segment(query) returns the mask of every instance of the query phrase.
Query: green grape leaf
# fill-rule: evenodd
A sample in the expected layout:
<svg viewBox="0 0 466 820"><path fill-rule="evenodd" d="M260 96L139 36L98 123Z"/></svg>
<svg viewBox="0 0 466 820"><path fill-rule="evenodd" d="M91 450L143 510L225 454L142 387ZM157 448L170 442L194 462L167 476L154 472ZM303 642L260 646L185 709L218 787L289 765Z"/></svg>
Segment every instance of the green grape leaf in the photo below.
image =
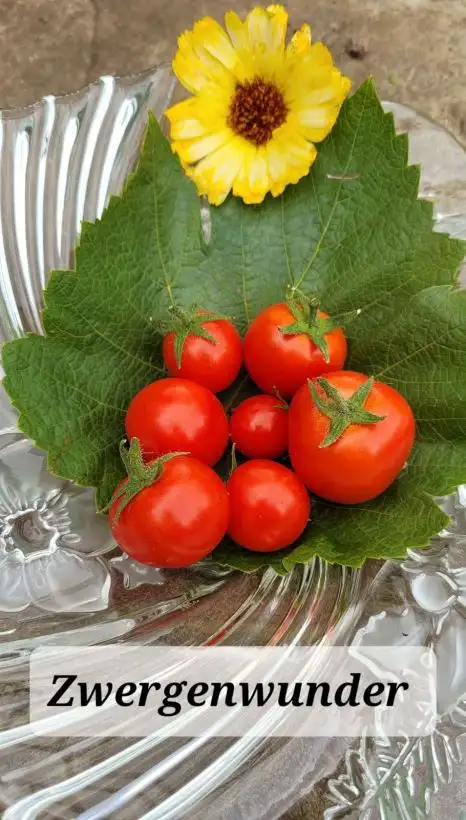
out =
<svg viewBox="0 0 466 820"><path fill-rule="evenodd" d="M47 452L52 472L97 490L98 509L105 510L123 472L117 446L124 433L124 416L130 400L143 385L162 376L161 337L171 303L187 308L194 304L233 317L242 333L259 310L284 297L287 284L317 295L324 310L341 321L349 341L348 367L374 376L399 389L412 405L417 419L417 440L407 467L388 491L370 503L349 507L312 499L311 520L302 537L290 548L271 554L256 554L239 548L226 538L211 559L247 572L271 565L280 575L317 555L333 563L360 567L368 557L402 558L410 547L425 547L448 519L433 500L466 481L466 295L455 289L456 273L465 253L465 244L433 231L432 205L418 199L419 168L407 165L407 136L395 134L392 115L384 113L370 80L345 102L334 130L321 146L310 175L276 199L269 196L261 206L246 206L234 197L210 211L210 241L204 241L198 195L151 116L138 168L129 179L121 196L112 198L101 220L83 226L73 271L53 272L45 293L44 337L31 335L4 345L5 386L20 413L20 428ZM222 398L228 410L251 389L244 375Z"/></svg>

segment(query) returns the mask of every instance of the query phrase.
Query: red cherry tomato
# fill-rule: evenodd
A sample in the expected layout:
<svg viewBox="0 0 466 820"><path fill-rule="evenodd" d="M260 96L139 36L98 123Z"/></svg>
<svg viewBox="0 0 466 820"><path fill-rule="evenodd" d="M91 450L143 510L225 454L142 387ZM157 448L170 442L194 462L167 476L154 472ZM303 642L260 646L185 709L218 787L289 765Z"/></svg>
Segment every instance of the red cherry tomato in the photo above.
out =
<svg viewBox="0 0 466 820"><path fill-rule="evenodd" d="M250 458L276 458L286 452L288 440L288 407L276 397L264 394L245 399L233 412L230 421L230 438L240 453Z"/></svg>
<svg viewBox="0 0 466 820"><path fill-rule="evenodd" d="M176 568L188 566L206 557L220 542L225 535L229 519L229 499L225 486L217 474L205 464L189 456L176 456L165 462L161 476L150 486L144 488L128 502L115 522L119 501L118 495L127 483L128 479L124 480L116 492L109 511L110 524L115 540L126 553L139 562L167 568Z"/></svg>
<svg viewBox="0 0 466 820"><path fill-rule="evenodd" d="M322 351L304 332L293 335L284 334L281 329L297 323L287 303L277 303L263 310L251 323L244 340L244 361L250 376L260 389L267 393L277 392L285 398L290 398L307 379L343 368L347 353L347 342L340 327L323 334L328 350L328 362ZM328 315L322 311L317 311L316 322L329 319Z"/></svg>
<svg viewBox="0 0 466 820"><path fill-rule="evenodd" d="M282 465L272 461L259 459L246 462L234 470L227 484L227 489L230 496L230 521L228 533L235 542L246 549L259 552L275 551L288 546L298 538L306 527L310 513L310 499L302 482L295 473Z"/></svg>
<svg viewBox="0 0 466 820"><path fill-rule="evenodd" d="M126 433L129 440L134 437L139 439L145 460L150 460L169 452L181 451L189 453L207 464L212 466L221 458L228 444L228 420L222 405L214 394L202 386L185 379L169 378L153 382L141 390L131 401L126 417Z"/></svg>
<svg viewBox="0 0 466 820"><path fill-rule="evenodd" d="M415 435L415 420L409 404L400 393L390 386L375 381L362 405L362 411L384 418L374 423L358 423L351 423L332 444L325 446L325 441L330 434L331 424L330 418L317 407L308 384L302 386L293 399L289 413L289 452L293 467L309 489L317 495L330 501L348 504L361 503L373 499L389 487L399 474L411 451ZM368 381L368 376L349 371L330 373L325 380L345 400L351 399ZM332 402L322 389L315 384L315 390L325 406Z"/></svg>
<svg viewBox="0 0 466 820"><path fill-rule="evenodd" d="M223 319L206 320L201 322L195 317L193 323L193 330L188 332L182 347L181 362L180 367L177 366L175 350L175 332L170 332L165 336L163 344L163 357L170 375L190 379L216 393L228 388L238 375L242 362L242 342L239 333L230 321ZM196 327L202 331L207 332L212 338L204 338L196 333Z"/></svg>

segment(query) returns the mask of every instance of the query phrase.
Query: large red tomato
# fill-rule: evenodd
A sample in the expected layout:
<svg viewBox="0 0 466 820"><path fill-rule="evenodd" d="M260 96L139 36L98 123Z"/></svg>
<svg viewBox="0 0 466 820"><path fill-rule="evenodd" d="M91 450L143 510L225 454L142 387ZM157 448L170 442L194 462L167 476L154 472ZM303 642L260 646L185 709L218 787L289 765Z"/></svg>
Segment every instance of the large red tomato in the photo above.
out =
<svg viewBox="0 0 466 820"><path fill-rule="evenodd" d="M246 549L259 552L274 551L288 546L298 538L305 528L310 516L310 499L305 487L296 474L282 465L268 460L256 459L244 463L233 472L227 484L227 489L230 496L230 521L228 533L235 542Z"/></svg>
<svg viewBox="0 0 466 820"><path fill-rule="evenodd" d="M394 388L356 372L343 371L330 374L325 378L303 385L293 399L289 413L289 452L293 467L309 489L317 495L330 501L352 504L368 501L383 493L400 473L412 449L415 435L415 419L407 400Z"/></svg>
<svg viewBox="0 0 466 820"><path fill-rule="evenodd" d="M229 519L229 499L225 486L217 474L205 464L189 456L174 456L161 465L161 473L150 486L143 486L137 494L131 497L118 515L118 511L129 479L125 479L115 493L109 512L111 528L116 541L127 554L139 562L160 567L173 568L188 566L206 557L219 543L225 535ZM151 469L152 463L145 468Z"/></svg>
<svg viewBox="0 0 466 820"><path fill-rule="evenodd" d="M188 453L212 466L221 458L228 444L228 420L222 405L215 395L204 387L186 379L168 378L156 381L143 388L131 401L126 417L126 432L128 439L137 438L140 442L145 460L150 460L170 452L179 451Z"/></svg>
<svg viewBox="0 0 466 820"><path fill-rule="evenodd" d="M249 374L255 383L266 393L272 393L276 391L285 398L290 398L307 379L332 371L341 369L344 365L347 353L347 345L343 331L330 320L327 314L321 311L314 311L314 316L295 304L292 306L294 315L288 303L277 303L263 310L251 323L244 340L244 361Z"/></svg>

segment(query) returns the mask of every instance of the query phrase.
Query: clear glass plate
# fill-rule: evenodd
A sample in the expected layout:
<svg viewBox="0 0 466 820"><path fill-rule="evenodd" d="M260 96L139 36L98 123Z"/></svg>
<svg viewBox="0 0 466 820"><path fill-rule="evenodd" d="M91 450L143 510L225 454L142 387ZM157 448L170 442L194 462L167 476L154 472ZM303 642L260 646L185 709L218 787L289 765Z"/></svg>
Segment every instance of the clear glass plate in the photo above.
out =
<svg viewBox="0 0 466 820"><path fill-rule="evenodd" d="M450 779L458 759L457 740L466 729L466 641L465 492L441 501L453 516L451 526L428 551L412 552L404 563L370 564L360 571L330 566L318 559L281 579L272 570L244 575L201 565L189 571L165 572L137 564L115 548L104 517L95 515L93 493L49 475L44 455L17 431L15 413L3 391L0 396L0 798L5 820L31 820L35 817L126 820L191 817L258 820L279 817L322 778L332 774L321 795L327 818L351 814L367 818L386 817L387 806L398 813L390 816L419 818L428 814L430 796ZM85 645L112 642L149 644L279 644L348 643L356 641L370 644L417 643L435 646L441 668L440 697L442 716L435 737L388 748L362 742L348 753L346 740L177 739L162 742L152 736L136 742L119 739L51 739L36 737L28 725L28 655L37 645L49 644ZM48 97L27 109L3 112L0 121L0 330L2 341L39 329L42 294L50 268L69 267L81 222L99 217L110 194L118 192L135 161L150 107L160 117L175 89L170 69L163 67L132 78L105 77L88 88L61 98ZM423 163L422 195L437 200L437 228L466 238L466 156L463 147L438 126L401 106L389 104L401 129L410 132L411 160Z"/></svg>

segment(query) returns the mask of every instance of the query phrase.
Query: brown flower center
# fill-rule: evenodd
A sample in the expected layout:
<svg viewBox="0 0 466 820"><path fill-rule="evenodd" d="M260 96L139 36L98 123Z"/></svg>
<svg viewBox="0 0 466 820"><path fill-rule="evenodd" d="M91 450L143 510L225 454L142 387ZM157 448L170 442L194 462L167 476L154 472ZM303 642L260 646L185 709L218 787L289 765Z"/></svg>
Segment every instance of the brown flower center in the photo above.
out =
<svg viewBox="0 0 466 820"><path fill-rule="evenodd" d="M231 103L228 123L234 132L258 146L266 144L271 138L274 130L285 122L288 110L281 92L274 84L256 77L251 81L237 84L235 95Z"/></svg>

